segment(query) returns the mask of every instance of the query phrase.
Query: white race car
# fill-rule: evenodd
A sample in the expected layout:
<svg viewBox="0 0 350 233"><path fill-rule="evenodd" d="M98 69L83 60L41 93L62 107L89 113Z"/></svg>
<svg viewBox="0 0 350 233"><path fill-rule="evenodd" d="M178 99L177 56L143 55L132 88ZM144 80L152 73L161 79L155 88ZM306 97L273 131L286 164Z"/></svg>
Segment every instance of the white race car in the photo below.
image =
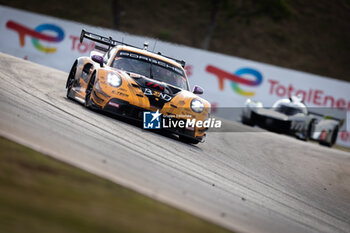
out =
<svg viewBox="0 0 350 233"><path fill-rule="evenodd" d="M339 129L343 121L339 119L312 112L309 112L307 107L303 102L301 98L293 95L291 98L281 99L275 102L271 108L264 108L262 103L248 99L245 103L245 107L242 112L241 120L244 124L252 126L256 125L271 131L292 135L300 139L305 140L309 139L318 141L322 145L332 146L336 141Z"/></svg>

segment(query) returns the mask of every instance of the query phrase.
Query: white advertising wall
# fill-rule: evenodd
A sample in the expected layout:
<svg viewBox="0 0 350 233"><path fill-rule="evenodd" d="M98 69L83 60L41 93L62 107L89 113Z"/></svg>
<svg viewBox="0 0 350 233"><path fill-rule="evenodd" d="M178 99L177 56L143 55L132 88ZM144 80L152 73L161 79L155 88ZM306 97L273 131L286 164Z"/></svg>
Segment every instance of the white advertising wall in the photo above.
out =
<svg viewBox="0 0 350 233"><path fill-rule="evenodd" d="M186 69L191 85L195 84L204 88L205 92L203 96L212 103L213 111L226 107L242 107L247 98L258 100L263 102L265 106L271 106L277 99L299 94L303 96L306 104L311 107L326 107L334 109L334 113L346 112L349 119L350 105L350 83L336 80L329 78L279 67L231 56L206 51L189 47L158 41L152 38L141 37L98 27L94 27L74 22L28 12L7 7L0 6L0 51L68 72L75 58L86 55L93 49L94 43L90 41L85 41L80 45L79 38L82 27L86 30L122 41L126 43L141 47L145 41L149 42L149 49L186 61ZM346 146L350 147L350 127L346 123L339 135L337 143Z"/></svg>

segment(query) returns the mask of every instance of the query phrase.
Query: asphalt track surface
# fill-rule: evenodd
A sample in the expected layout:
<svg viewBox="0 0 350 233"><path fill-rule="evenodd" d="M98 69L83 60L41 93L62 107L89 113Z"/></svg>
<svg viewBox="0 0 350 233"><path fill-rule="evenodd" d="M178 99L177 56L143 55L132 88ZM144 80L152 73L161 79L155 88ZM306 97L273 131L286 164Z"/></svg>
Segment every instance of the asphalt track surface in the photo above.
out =
<svg viewBox="0 0 350 233"><path fill-rule="evenodd" d="M262 131L235 123L229 123L235 132L209 133L205 142L195 146L182 143L172 136L162 135L145 130L133 124L91 111L65 97L65 85L67 73L29 62L0 53L0 134L51 156L112 180L140 192L236 231L249 232L350 232L350 154L311 143L302 142L290 137Z"/></svg>

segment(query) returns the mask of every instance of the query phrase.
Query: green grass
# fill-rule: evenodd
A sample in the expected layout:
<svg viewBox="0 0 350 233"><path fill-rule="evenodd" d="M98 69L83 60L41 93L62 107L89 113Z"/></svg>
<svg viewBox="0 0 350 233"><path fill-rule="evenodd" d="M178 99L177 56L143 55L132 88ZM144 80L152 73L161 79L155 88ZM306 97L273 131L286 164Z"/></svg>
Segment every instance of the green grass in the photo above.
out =
<svg viewBox="0 0 350 233"><path fill-rule="evenodd" d="M15 232L21 233L42 232L58 233L67 232L82 232L86 233L93 232L103 233L114 232L230 232L225 229L167 205L159 202L111 182L56 160L8 140L0 137L0 232L10 233Z"/></svg>

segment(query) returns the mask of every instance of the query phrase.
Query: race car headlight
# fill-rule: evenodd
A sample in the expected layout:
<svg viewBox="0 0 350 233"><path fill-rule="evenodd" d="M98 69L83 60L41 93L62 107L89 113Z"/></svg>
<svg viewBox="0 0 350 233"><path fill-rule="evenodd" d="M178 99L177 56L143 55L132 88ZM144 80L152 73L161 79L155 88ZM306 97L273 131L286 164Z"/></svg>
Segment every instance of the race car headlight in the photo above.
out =
<svg viewBox="0 0 350 233"><path fill-rule="evenodd" d="M118 87L122 84L122 80L120 76L114 73L109 73L107 76L107 81L110 85L114 87Z"/></svg>
<svg viewBox="0 0 350 233"><path fill-rule="evenodd" d="M191 108L194 112L199 113L203 111L204 107L203 103L198 99L193 99L191 102Z"/></svg>

